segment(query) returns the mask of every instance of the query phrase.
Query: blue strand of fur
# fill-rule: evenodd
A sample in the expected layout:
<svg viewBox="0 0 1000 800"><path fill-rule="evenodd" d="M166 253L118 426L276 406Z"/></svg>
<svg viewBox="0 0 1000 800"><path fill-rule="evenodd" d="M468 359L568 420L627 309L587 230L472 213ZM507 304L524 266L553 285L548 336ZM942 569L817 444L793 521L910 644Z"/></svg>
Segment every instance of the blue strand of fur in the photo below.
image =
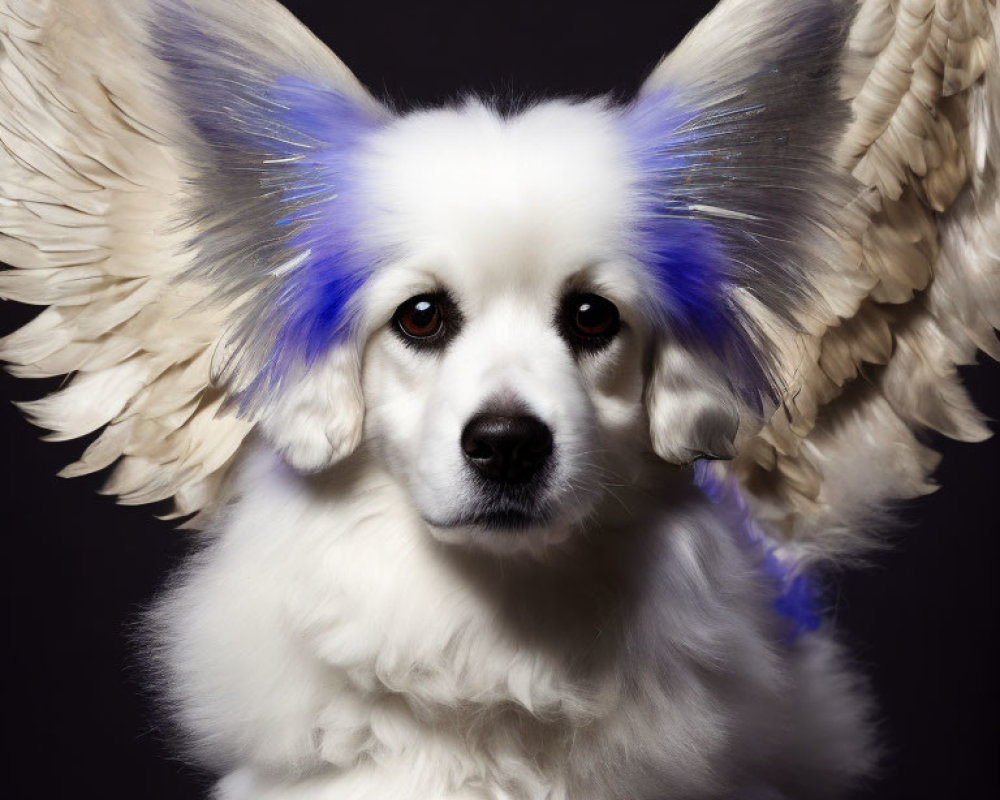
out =
<svg viewBox="0 0 1000 800"><path fill-rule="evenodd" d="M694 115L672 104L669 92L638 101L626 118L627 128L640 176L640 196L644 207L640 211L638 227L640 252L659 290L659 297L672 324L716 345L725 334L726 324L721 303L723 296L724 253L710 223L693 215L690 199L683 196L684 176L693 164L695 156L688 148L694 137L683 131Z"/></svg>
<svg viewBox="0 0 1000 800"><path fill-rule="evenodd" d="M760 570L773 585L775 592L772 608L789 623L783 640L790 644L804 634L817 630L822 623L819 593L807 573L780 558L776 552L777 548L754 521L744 498L734 480L720 478L708 462L702 461L695 464L696 484L712 502L723 508L740 526L741 533L749 544L760 552Z"/></svg>
<svg viewBox="0 0 1000 800"><path fill-rule="evenodd" d="M222 299L254 292L258 299L248 307L238 332L241 347L227 371L250 377L237 399L243 410L280 384L296 365L307 367L351 329L352 299L370 274L377 257L362 248L357 232L361 217L352 166L359 145L382 123L354 99L300 75L288 74L288 66L248 61L248 52L225 39L225 33L199 24L186 4L172 0L159 0L158 53L171 68L171 91L196 132L203 151L194 150L202 169L202 231L191 244L197 256L191 275L212 278L219 286Z"/></svg>
<svg viewBox="0 0 1000 800"><path fill-rule="evenodd" d="M692 110L679 103L673 90L665 89L639 99L625 111L624 124L637 172L640 204L636 234L638 254L653 281L660 308L655 311L662 326L685 342L710 348L732 375L736 387L755 405L758 393L769 386L766 370L754 341L742 325L730 293L738 284L738 267L726 243L732 236L732 220L722 223L705 209L724 177L716 174L720 143L735 118L755 115L759 110L752 106L726 110Z"/></svg>
<svg viewBox="0 0 1000 800"><path fill-rule="evenodd" d="M294 158L296 177L282 188L282 202L292 207L291 213L274 223L280 226L291 225L295 229L289 241L290 250L307 255L296 268L287 302L287 317L275 346L279 361L284 350L300 353L308 366L323 353L334 340L348 329L350 301L366 279L371 266L357 241L358 207L350 201L353 184L350 160L358 143L372 128L370 120L360 116L354 105L335 93L320 91L301 80L286 78L279 82L273 93L286 109L281 112L283 128L302 132L311 141L325 143L321 147L302 148L291 145L277 158Z"/></svg>

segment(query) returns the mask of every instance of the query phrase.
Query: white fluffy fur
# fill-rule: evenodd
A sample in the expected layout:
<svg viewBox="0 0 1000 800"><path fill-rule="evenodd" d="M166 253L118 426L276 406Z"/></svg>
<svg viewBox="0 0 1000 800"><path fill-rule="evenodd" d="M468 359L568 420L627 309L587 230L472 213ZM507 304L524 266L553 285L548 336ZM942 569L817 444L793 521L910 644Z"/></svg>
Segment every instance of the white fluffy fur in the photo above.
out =
<svg viewBox="0 0 1000 800"><path fill-rule="evenodd" d="M836 797L872 760L864 700L825 631L786 644L755 545L691 484L691 472L655 458L643 396L652 342L640 316L636 267L626 258L630 176L609 114L598 105L547 104L505 121L479 105L406 117L378 137L366 157L363 182L382 212L370 233L397 247L399 260L382 268L364 292L364 433L358 450L322 475L303 476L260 442L234 479L231 504L204 548L182 572L154 615L167 688L195 756L226 775L216 788L219 800L664 800L672 798ZM553 428L557 466L545 495L552 523L523 531L492 531L454 523L476 503L477 489L460 454L459 437L466 420L492 402L517 402ZM307 456L309 434L326 443L330 419L353 413L361 425L361 408L315 413L327 387L348 381L358 362L338 355L306 378L294 402L271 413L267 431ZM617 303L625 324L608 350L576 360L552 322L567 286L597 291ZM446 287L465 314L465 327L442 353L408 348L389 327L393 310L410 296ZM651 390L658 408L675 407L684 387L663 379ZM662 448L673 426L654 420Z"/></svg>

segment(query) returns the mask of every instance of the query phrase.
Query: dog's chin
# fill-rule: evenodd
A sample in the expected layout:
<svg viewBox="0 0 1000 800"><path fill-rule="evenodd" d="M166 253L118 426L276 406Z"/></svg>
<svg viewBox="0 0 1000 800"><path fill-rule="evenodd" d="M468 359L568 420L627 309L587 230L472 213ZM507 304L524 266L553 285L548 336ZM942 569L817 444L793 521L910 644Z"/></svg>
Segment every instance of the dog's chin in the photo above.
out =
<svg viewBox="0 0 1000 800"><path fill-rule="evenodd" d="M544 528L553 521L554 516L548 509L532 509L510 506L473 511L445 521L427 521L431 524L445 530L465 528L473 528L487 532L495 532L501 535L518 535L536 528Z"/></svg>
<svg viewBox="0 0 1000 800"><path fill-rule="evenodd" d="M437 519L426 514L424 518L434 538L446 544L471 547L496 554L540 553L568 539L573 525L551 508L525 508L512 505L469 510L446 519Z"/></svg>

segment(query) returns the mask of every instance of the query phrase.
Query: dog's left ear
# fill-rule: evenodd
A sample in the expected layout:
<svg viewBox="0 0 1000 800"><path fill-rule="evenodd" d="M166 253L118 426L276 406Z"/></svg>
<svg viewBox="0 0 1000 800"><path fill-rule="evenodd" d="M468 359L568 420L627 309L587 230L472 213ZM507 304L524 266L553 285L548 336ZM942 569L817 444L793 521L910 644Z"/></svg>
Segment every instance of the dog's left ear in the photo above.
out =
<svg viewBox="0 0 1000 800"><path fill-rule="evenodd" d="M740 420L736 396L728 381L713 368L718 362L709 356L700 357L676 341L664 337L654 345L650 376L646 389L646 403L653 449L662 459L675 464L688 464L700 458L729 459L735 455L735 440Z"/></svg>
<svg viewBox="0 0 1000 800"><path fill-rule="evenodd" d="M358 348L351 343L344 343L335 347L312 365L302 368L295 380L288 380L268 403L259 421L264 435L293 467L305 473L317 472L331 466L354 452L362 438L364 418L364 403L360 377L361 357Z"/></svg>

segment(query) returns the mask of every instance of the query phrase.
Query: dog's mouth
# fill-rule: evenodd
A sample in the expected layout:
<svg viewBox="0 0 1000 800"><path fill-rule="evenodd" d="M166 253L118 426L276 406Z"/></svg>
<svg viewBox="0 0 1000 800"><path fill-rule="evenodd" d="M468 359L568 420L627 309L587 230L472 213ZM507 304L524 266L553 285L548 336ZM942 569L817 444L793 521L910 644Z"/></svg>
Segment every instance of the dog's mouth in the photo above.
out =
<svg viewBox="0 0 1000 800"><path fill-rule="evenodd" d="M487 497L475 503L466 511L460 512L445 520L426 519L430 524L440 529L475 528L483 531L498 532L516 532L543 527L552 522L555 516L554 511L546 504L539 502L536 494L530 491L501 492Z"/></svg>
<svg viewBox="0 0 1000 800"><path fill-rule="evenodd" d="M493 532L514 532L543 527L552 522L556 515L549 498L547 489L551 468L540 470L528 480L516 483L503 483L487 479L478 473L472 473L468 484L472 491L463 508L455 509L444 519L425 516L425 520L435 528L446 530L462 528Z"/></svg>
<svg viewBox="0 0 1000 800"><path fill-rule="evenodd" d="M543 527L551 521L553 515L543 511L512 508L502 508L494 510L474 513L467 516L460 517L443 525L439 523L432 523L439 527L447 528L474 527L485 531L510 532L516 532L534 528Z"/></svg>

